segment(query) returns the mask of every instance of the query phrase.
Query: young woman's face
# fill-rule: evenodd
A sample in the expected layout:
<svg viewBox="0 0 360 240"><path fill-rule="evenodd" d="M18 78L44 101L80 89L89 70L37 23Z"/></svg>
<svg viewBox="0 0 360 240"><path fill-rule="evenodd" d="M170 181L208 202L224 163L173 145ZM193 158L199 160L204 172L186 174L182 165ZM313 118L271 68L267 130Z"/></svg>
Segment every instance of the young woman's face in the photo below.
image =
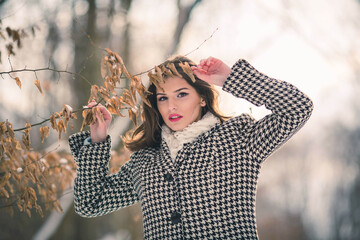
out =
<svg viewBox="0 0 360 240"><path fill-rule="evenodd" d="M157 103L158 109L166 125L174 131L182 130L192 123L200 119L201 117L201 107L206 105L205 101L199 96L195 89L182 78L176 77L165 79L165 83L159 85L164 89L156 89L156 93Z"/></svg>

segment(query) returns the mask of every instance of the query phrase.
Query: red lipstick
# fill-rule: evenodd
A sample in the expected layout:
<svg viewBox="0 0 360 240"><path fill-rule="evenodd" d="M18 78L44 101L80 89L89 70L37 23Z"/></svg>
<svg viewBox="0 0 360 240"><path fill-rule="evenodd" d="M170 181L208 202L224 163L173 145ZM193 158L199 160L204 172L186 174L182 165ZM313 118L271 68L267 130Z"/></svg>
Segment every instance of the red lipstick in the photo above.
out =
<svg viewBox="0 0 360 240"><path fill-rule="evenodd" d="M179 121L182 117L181 115L177 114L171 114L168 119L170 120L168 121L175 122Z"/></svg>

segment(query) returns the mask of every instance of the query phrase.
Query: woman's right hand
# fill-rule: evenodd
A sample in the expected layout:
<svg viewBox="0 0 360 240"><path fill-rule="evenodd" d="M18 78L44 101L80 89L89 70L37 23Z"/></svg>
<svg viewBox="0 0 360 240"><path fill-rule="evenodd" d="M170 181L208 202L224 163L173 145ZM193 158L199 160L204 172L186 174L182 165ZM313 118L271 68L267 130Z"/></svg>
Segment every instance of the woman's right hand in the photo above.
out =
<svg viewBox="0 0 360 240"><path fill-rule="evenodd" d="M99 104L97 105L97 104L94 100L88 104L88 107L91 108L95 106L96 104L99 109L102 115L104 121L102 121L100 116L97 113L96 116L97 120L95 124L91 124L90 127L91 137L91 141L94 143L101 142L105 141L108 134L108 130L112 119L112 117L109 111L103 105Z"/></svg>

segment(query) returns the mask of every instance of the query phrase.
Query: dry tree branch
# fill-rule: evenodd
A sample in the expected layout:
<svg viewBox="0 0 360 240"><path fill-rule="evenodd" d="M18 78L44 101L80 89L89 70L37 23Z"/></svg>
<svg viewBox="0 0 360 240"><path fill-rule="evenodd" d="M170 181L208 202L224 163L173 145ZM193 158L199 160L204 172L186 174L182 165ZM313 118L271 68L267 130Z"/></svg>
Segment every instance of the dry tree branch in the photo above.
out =
<svg viewBox="0 0 360 240"><path fill-rule="evenodd" d="M187 56L198 50L203 44L213 37L216 32L220 28L216 28L210 36L206 39L199 45L197 47L186 54L183 56ZM132 76L139 76L147 73L155 69L155 67L151 67L153 68L147 70L134 75Z"/></svg>
<svg viewBox="0 0 360 240"><path fill-rule="evenodd" d="M26 67L22 69L13 69L12 65L11 68L13 70L8 71L0 72L0 75L9 75L11 78L15 78L14 77L10 75L14 73L25 72L35 72L33 73L44 71L52 71L60 74L63 73L69 74L74 76L79 77L86 81L89 85L91 85L90 81L80 74L78 73L71 72L67 70L60 70L52 68L50 66L42 68L30 69L26 68ZM11 62L10 63L11 65Z"/></svg>
<svg viewBox="0 0 360 240"><path fill-rule="evenodd" d="M187 56L191 54L199 49L200 49L201 46L210 39L212 38L215 33L216 32L217 32L219 28L216 28L210 36L206 39L196 48L184 55L185 56Z"/></svg>

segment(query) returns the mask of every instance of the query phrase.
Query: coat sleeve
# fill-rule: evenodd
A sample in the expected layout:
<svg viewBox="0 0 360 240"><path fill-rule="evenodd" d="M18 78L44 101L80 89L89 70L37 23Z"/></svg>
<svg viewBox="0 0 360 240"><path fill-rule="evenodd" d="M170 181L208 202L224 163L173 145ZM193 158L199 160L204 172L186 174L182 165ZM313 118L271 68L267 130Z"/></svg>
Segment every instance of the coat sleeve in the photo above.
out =
<svg viewBox="0 0 360 240"><path fill-rule="evenodd" d="M247 135L245 145L249 152L250 156L260 162L264 161L267 157L299 130L309 118L313 109L313 103L308 97L294 86L286 82L272 78L258 71L245 60L241 59L232 67L232 71L224 83L223 90L228 92L239 98L243 98L248 101L257 106L265 105L265 107L272 112L257 122L250 115L243 115L238 118L240 125L245 126L240 130Z"/></svg>
<svg viewBox="0 0 360 240"><path fill-rule="evenodd" d="M80 216L87 217L94 217L104 215L120 208L134 204L138 201L138 197L133 187L133 175L132 173L133 163L132 159L123 165L118 173L109 176L109 169L108 164L110 159L111 143L110 136L107 137L106 141L98 143L94 143L87 145L83 145L85 139L90 136L90 132L80 132L70 136L69 141L71 152L77 165L77 169L74 184L75 210Z"/></svg>

